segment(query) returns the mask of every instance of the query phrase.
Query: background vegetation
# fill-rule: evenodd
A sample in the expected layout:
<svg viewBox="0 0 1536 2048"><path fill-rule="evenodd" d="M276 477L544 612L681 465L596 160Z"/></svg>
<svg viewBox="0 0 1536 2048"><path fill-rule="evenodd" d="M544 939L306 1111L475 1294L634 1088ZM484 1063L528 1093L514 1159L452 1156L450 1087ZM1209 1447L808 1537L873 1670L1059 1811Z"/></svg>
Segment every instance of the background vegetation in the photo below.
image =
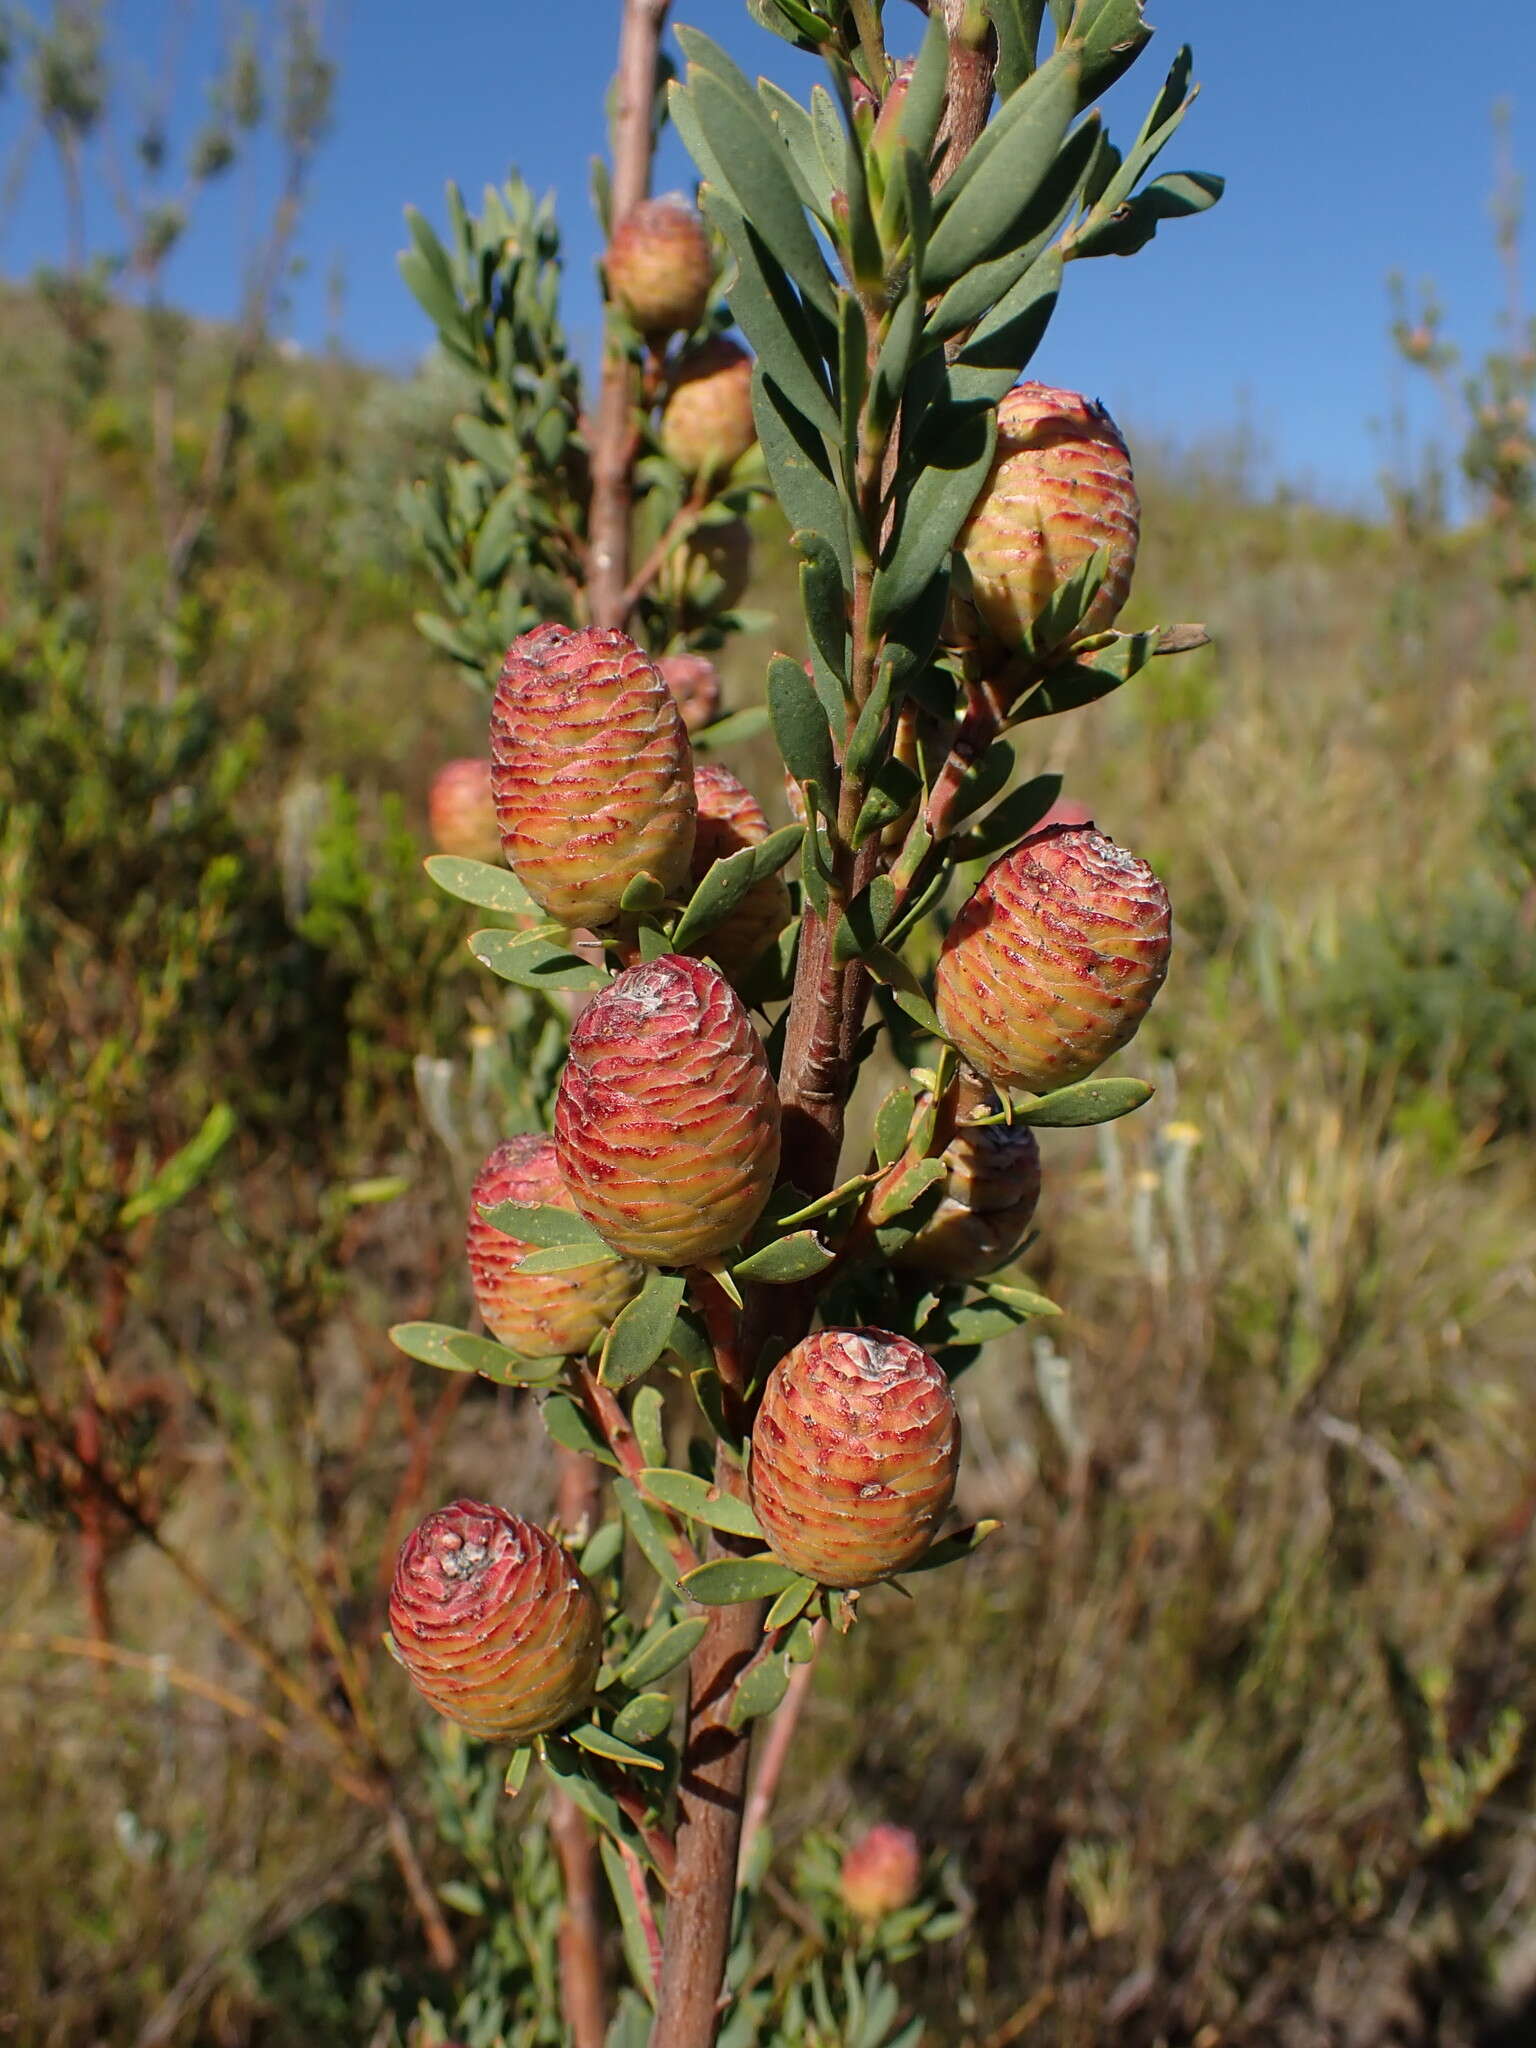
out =
<svg viewBox="0 0 1536 2048"><path fill-rule="evenodd" d="M1536 1973L1531 1526L1536 1517L1536 755L1529 711L1536 619L1512 560L1530 496L1488 489L1457 532L1410 492L1372 521L1254 492L1239 465L1137 447L1134 393L1106 393L1138 449L1150 535L1129 620L1206 619L1214 647L1038 738L1039 759L1166 878L1179 917L1175 972L1136 1052L1160 1095L1134 1123L1049 1135L1036 1271L1069 1312L1049 1336L996 1347L961 1389L971 1455L961 1509L1008 1525L936 1602L883 1597L808 1710L805 1772L784 1784L773 1826L785 1952L841 1938L812 1831L891 1817L916 1828L969 1932L892 1965L905 2002L952 2048L1517 2042ZM419 874L425 786L439 761L481 747L476 703L410 624L430 587L394 509L394 489L448 449L459 392L446 368L393 384L342 361L290 361L244 330L199 330L76 271L0 304L0 1344L0 2039L30 2043L538 2043L551 1871L470 1745L426 1727L380 1658L378 1558L444 1484L546 1510L552 1481L521 1398L454 1378L432 1389L374 1333L393 1320L468 1310L457 1252L464 1185L542 1056L538 1014L494 1007L461 947L467 919ZM198 503L243 347L237 425L184 574L168 597L165 505ZM778 611L789 572L765 520L752 605ZM765 642L746 638L728 656L728 701L752 701Z"/></svg>

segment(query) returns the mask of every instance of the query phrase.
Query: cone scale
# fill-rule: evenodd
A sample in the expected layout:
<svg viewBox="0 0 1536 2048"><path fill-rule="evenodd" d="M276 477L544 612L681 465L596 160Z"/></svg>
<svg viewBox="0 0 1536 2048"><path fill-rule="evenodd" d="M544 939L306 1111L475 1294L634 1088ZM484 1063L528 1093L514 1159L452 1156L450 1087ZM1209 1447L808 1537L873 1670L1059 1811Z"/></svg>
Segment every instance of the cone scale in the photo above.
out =
<svg viewBox="0 0 1536 2048"><path fill-rule="evenodd" d="M750 1482L752 1505L775 1553L790 1568L837 1589L865 1586L913 1564L928 1548L953 1496L960 1454L960 1425L949 1383L935 1361L909 1339L876 1329L834 1329L817 1332L794 1347L770 1374L753 1431Z"/></svg>
<svg viewBox="0 0 1536 2048"><path fill-rule="evenodd" d="M601 1661L603 1620L596 1594L567 1551L544 1530L496 1506L461 1499L427 1517L401 1547L391 1592L388 1618L396 1654L419 1692L439 1712L479 1737L519 1744L559 1727L590 1704Z"/></svg>

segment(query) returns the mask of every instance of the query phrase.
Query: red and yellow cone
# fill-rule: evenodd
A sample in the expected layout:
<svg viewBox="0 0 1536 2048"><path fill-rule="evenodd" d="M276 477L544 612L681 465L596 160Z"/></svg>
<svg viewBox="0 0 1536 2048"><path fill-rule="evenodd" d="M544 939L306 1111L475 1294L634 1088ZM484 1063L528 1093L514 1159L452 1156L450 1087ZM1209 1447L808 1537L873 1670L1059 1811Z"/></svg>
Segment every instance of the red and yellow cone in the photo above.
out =
<svg viewBox="0 0 1536 2048"><path fill-rule="evenodd" d="M492 704L493 786L505 859L541 909L568 927L600 927L615 921L627 885L646 872L671 892L688 874L694 834L695 807L689 739L671 693L650 659L617 630L546 626L512 644Z"/></svg>
<svg viewBox="0 0 1536 2048"><path fill-rule="evenodd" d="M519 1744L559 1727L584 1709L593 1696L601 1659L604 1621L596 1594L568 1552L546 1531L496 1506L461 1499L425 1518L400 1551L389 1602L389 1625L398 1657L418 1691L438 1711L479 1737Z"/></svg>
<svg viewBox="0 0 1536 2048"><path fill-rule="evenodd" d="M434 776L428 795L429 828L436 849L444 854L496 864L502 860L501 841L491 783L491 762L487 759L469 757L450 760Z"/></svg>
<svg viewBox="0 0 1536 2048"><path fill-rule="evenodd" d="M1134 1036L1167 973L1171 944L1171 910L1165 890L1146 863L1088 826L1062 826L1036 836L993 865L946 935L935 973L935 1006L944 1031L971 1065L996 1087L1042 1094L1085 1078Z"/></svg>
<svg viewBox="0 0 1536 2048"><path fill-rule="evenodd" d="M643 1282L643 1270L632 1262L603 1253L587 1264L551 1273L525 1273L517 1262L535 1247L493 1228L479 1212L509 1202L576 1210L560 1173L553 1138L532 1133L505 1141L492 1152L478 1175L471 1193L466 1247L475 1300L487 1328L495 1338L525 1358L582 1355L593 1345Z"/></svg>
<svg viewBox="0 0 1536 2048"><path fill-rule="evenodd" d="M1085 617L1065 638L1072 641L1112 627L1130 592L1139 536L1139 504L1130 457L1124 441L1105 408L1077 394L1026 381L1006 394L998 409L998 442L992 468L957 542L970 573L975 607L986 627L1009 650L1021 647L1053 596L1101 547L1109 550L1109 570Z"/></svg>
<svg viewBox="0 0 1536 2048"><path fill-rule="evenodd" d="M1028 1233L1041 1192L1040 1152L1033 1132L1024 1124L996 1124L977 1129L960 1128L941 1155L947 1172L938 1209L894 1257L896 1265L948 1281L974 1280L996 1270L1018 1252ZM904 1161L892 1169L893 1177L905 1171Z"/></svg>
<svg viewBox="0 0 1536 2048"><path fill-rule="evenodd" d="M922 1883L922 1854L917 1838L910 1830L884 1822L872 1827L844 1853L840 1871L840 1889L844 1907L857 1918L872 1923L913 1904Z"/></svg>
<svg viewBox="0 0 1536 2048"><path fill-rule="evenodd" d="M713 284L714 266L708 237L698 213L682 197L674 195L643 201L631 210L616 230L604 261L611 295L643 334L659 337L694 330L705 316Z"/></svg>
<svg viewBox="0 0 1536 2048"><path fill-rule="evenodd" d="M691 734L717 719L720 713L721 683L716 665L703 655L685 652L660 658L655 665L676 702L685 726Z"/></svg>
<svg viewBox="0 0 1536 2048"><path fill-rule="evenodd" d="M749 789L732 772L711 761L695 769L698 821L693 861L693 880L700 881L715 861L764 842L771 834L766 814ZM728 915L698 942L697 952L715 961L733 982L741 979L790 922L791 904L783 876L776 874L756 883Z"/></svg>
<svg viewBox="0 0 1536 2048"><path fill-rule="evenodd" d="M775 1553L790 1568L830 1587L854 1589L911 1566L929 1547L952 1499L960 1455L960 1423L947 1378L930 1356L906 1338L876 1329L834 1329L817 1332L794 1347L771 1372L753 1430L750 1481L752 1505Z"/></svg>
<svg viewBox="0 0 1536 2048"><path fill-rule="evenodd" d="M577 1208L617 1252L648 1264L683 1267L713 1258L743 1240L765 1207L777 1172L780 1142L780 1102L763 1047L740 1000L714 964L673 953L623 972L588 1004L574 1027L556 1101L554 1124L560 1167Z"/></svg>
<svg viewBox="0 0 1536 2048"><path fill-rule="evenodd" d="M756 432L751 400L752 357L736 343L717 336L686 355L673 372L661 415L660 438L665 454L688 475L712 475L729 469L755 444Z"/></svg>

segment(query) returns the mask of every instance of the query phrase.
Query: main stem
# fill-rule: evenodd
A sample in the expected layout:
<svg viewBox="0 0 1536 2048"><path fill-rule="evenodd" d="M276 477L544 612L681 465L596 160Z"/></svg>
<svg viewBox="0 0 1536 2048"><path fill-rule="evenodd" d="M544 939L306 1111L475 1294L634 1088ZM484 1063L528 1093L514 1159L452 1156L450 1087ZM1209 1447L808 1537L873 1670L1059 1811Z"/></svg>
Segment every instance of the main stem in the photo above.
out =
<svg viewBox="0 0 1536 2048"><path fill-rule="evenodd" d="M588 525L587 608L590 623L603 627L622 627L627 612L626 589L629 582L632 494L634 379L629 355L610 324L605 348L591 458L592 483ZM610 233L645 199L649 191L653 145L653 120L661 35L671 0L625 0L620 39L614 122Z"/></svg>

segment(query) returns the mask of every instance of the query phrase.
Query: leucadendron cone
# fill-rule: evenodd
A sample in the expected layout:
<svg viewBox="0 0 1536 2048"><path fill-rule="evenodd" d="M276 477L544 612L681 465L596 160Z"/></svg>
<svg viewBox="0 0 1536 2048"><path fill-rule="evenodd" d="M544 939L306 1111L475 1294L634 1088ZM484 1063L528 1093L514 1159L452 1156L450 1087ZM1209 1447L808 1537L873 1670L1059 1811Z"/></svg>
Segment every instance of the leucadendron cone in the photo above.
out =
<svg viewBox="0 0 1536 2048"><path fill-rule="evenodd" d="M626 887L644 873L672 891L688 876L695 820L691 749L674 697L649 657L618 630L548 625L522 637L509 648L495 693L491 721L492 780L503 849L508 863L540 908L568 927L601 927L616 920Z"/></svg>
<svg viewBox="0 0 1536 2048"><path fill-rule="evenodd" d="M1027 1235L1041 1192L1040 1152L1033 1132L1024 1124L999 1124L973 1129L962 1124L941 1154L946 1170L938 1209L897 1252L893 1264L949 1281L972 1280L994 1271L1018 1253ZM908 1169L900 1160L887 1178L895 1179ZM879 1188L873 1198L878 1212Z"/></svg>
<svg viewBox="0 0 1536 2048"><path fill-rule="evenodd" d="M1134 1036L1166 976L1171 946L1171 911L1166 892L1147 864L1089 826L1061 826L1037 835L992 866L945 936L935 976L935 1007L945 1033L971 1065L996 1087L1043 1094L1085 1078Z"/></svg>
<svg viewBox="0 0 1536 2048"><path fill-rule="evenodd" d="M399 1555L390 1597L389 1624L396 1653L417 1689L435 1709L477 1736L519 1744L559 1727L587 1706L595 1689L602 1652L602 1612L596 1593L567 1551L544 1530L496 1506L460 1499L427 1517L408 1538Z"/></svg>
<svg viewBox="0 0 1536 2048"><path fill-rule="evenodd" d="M725 337L715 336L684 356L672 371L660 421L660 440L666 455L688 475L712 475L731 468L756 442L756 430L751 397L752 358L740 345Z"/></svg>
<svg viewBox="0 0 1536 2048"><path fill-rule="evenodd" d="M706 312L713 283L713 260L705 227L696 210L678 194L639 202L616 229L604 262L611 293L642 333L659 337L696 328Z"/></svg>
<svg viewBox="0 0 1536 2048"><path fill-rule="evenodd" d="M960 1423L947 1378L930 1356L906 1338L879 1329L821 1330L796 1345L771 1372L754 1427L749 1475L752 1505L776 1555L792 1569L838 1589L865 1586L911 1565L928 1549L953 1495L960 1455Z"/></svg>
<svg viewBox="0 0 1536 2048"><path fill-rule="evenodd" d="M1069 641L1109 629L1127 599L1134 570L1139 534L1139 504L1129 453L1116 425L1102 406L1077 394L1027 381L1007 393L998 407L998 444L991 469L957 543L970 573L974 605L986 627L1007 649L1021 648L1054 594L1100 549L1108 550L1108 570L1084 618L1063 637Z"/></svg>
<svg viewBox="0 0 1536 2048"><path fill-rule="evenodd" d="M769 820L752 792L730 770L712 762L700 765L694 773L699 817L692 865L694 881L701 880L716 861L763 842L770 836ZM730 913L698 942L697 951L715 961L733 982L739 981L791 920L791 904L783 875L775 874L755 883Z"/></svg>
<svg viewBox="0 0 1536 2048"><path fill-rule="evenodd" d="M671 954L624 971L588 1003L574 1027L555 1105L554 1128L560 1168L578 1209L616 1251L649 1264L682 1267L706 1260L739 1243L759 1218L774 1184L780 1149L780 1103L762 1044L740 1000L717 967L707 961Z"/></svg>
<svg viewBox="0 0 1536 2048"><path fill-rule="evenodd" d="M490 1226L480 1212L507 1202L572 1210L576 1208L559 1170L553 1138L530 1133L504 1142L486 1160L471 1191L466 1247L476 1305L491 1335L524 1357L576 1356L586 1352L638 1289L645 1275L636 1263L601 1252L590 1263L550 1273L523 1273L518 1262L535 1247Z"/></svg>
<svg viewBox="0 0 1536 2048"><path fill-rule="evenodd" d="M440 853L492 863L501 860L501 843L491 782L491 762L486 758L466 757L447 761L434 777L428 795L429 824L434 844Z"/></svg>

